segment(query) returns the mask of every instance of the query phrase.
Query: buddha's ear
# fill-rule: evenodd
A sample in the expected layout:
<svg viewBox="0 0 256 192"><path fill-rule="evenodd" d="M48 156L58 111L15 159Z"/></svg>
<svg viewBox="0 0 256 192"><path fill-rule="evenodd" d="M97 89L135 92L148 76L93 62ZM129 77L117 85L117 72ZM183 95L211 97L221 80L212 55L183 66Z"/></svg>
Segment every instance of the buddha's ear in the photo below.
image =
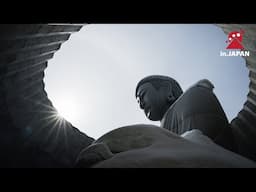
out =
<svg viewBox="0 0 256 192"><path fill-rule="evenodd" d="M175 99L176 98L172 95L168 95L167 99L169 103L170 102L173 102Z"/></svg>
<svg viewBox="0 0 256 192"><path fill-rule="evenodd" d="M175 98L173 94L173 91L171 86L168 86L167 93L167 98L168 102L172 102L176 99Z"/></svg>

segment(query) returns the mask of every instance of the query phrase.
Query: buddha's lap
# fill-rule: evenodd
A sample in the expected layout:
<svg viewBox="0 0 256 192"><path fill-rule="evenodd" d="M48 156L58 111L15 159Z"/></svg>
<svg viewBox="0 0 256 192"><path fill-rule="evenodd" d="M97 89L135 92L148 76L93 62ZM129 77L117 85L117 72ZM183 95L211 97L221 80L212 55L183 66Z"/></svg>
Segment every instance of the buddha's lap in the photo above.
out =
<svg viewBox="0 0 256 192"><path fill-rule="evenodd" d="M97 163L92 166L96 168L107 167L256 167L256 165L251 161L213 144L212 145L201 143L203 144L192 142L157 126L151 125L133 125L119 128L104 135L94 142L94 144L103 144L107 146L114 155L107 159ZM101 149L105 150L106 147Z"/></svg>

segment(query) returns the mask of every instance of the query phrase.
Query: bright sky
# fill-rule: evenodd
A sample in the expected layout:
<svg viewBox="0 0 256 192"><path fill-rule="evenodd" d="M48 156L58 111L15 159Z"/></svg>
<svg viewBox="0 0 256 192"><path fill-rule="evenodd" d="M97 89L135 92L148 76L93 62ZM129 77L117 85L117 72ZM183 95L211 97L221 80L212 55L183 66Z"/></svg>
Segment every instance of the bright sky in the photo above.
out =
<svg viewBox="0 0 256 192"><path fill-rule="evenodd" d="M148 120L140 109L134 95L136 85L139 80L148 75L167 75L177 80L180 84L184 91L199 80L205 78L209 79L215 86L214 92L222 105L230 122L237 115L246 100L249 82L248 73L244 59L240 57L219 57L220 51L225 51L227 37L221 29L214 25L210 24L91 24L83 27L81 31L72 35L69 40L63 44L61 48L49 62L45 77L46 90L50 99L59 112L63 116L76 127L88 135L96 139L109 131L122 126L140 123L160 125L159 123Z"/></svg>

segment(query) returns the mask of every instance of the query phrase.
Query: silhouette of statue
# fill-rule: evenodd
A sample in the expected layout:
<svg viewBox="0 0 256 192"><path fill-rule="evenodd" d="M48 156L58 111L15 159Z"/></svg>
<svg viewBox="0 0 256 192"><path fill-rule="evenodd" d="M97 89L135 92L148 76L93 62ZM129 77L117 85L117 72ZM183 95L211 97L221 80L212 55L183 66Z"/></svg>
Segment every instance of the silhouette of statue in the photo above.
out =
<svg viewBox="0 0 256 192"><path fill-rule="evenodd" d="M138 124L122 127L109 132L93 142L93 144L81 151L80 155L78 157L76 167L81 168L151 168L182 168L205 167L210 168L231 167L241 167L245 168L252 167L256 168L256 164L252 161L219 146L212 142L209 138L205 136L199 131L196 130L188 131L193 133L185 135L182 137L166 129L153 125Z"/></svg>
<svg viewBox="0 0 256 192"><path fill-rule="evenodd" d="M174 79L164 76L154 76L143 78L137 85L135 94L141 108L149 119L155 121L161 121L161 126L140 124L127 126L112 130L93 142L90 146L82 150L77 158L76 167L108 168L119 167L183 167L256 167L256 163L237 154L231 151L233 146L232 139L232 135L227 118L221 106L213 92L214 85L208 80L201 80L183 93L181 87Z"/></svg>
<svg viewBox="0 0 256 192"><path fill-rule="evenodd" d="M135 94L141 109L143 109L147 118L153 121L161 121L161 127L169 130L177 134L181 135L187 131L194 129L198 129L205 135L212 139L216 143L230 150L234 150L231 128L230 127L226 116L217 98L213 92L214 85L209 80L205 79L201 80L191 87L184 93L177 81L172 78L165 76L154 75L143 78L137 85Z"/></svg>

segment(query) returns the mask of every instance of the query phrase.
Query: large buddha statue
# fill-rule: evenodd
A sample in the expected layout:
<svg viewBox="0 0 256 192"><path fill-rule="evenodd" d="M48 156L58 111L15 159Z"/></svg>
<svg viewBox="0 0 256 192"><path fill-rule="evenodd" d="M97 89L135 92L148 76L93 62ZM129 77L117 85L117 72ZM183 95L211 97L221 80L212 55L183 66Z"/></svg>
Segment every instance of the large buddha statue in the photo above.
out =
<svg viewBox="0 0 256 192"><path fill-rule="evenodd" d="M92 167L97 168L104 167L256 167L256 163L235 153L235 146L232 137L232 132L225 114L217 98L213 92L214 85L208 80L201 80L184 92L176 81L170 77L154 75L142 79L137 85L135 94L141 109L143 109L147 118L153 121L161 121L161 126L148 125L142 124L132 125L116 129L104 135L95 141L88 147L81 151L77 159L76 167Z"/></svg>
<svg viewBox="0 0 256 192"><path fill-rule="evenodd" d="M166 129L153 125L138 124L119 128L109 132L93 142L93 144L81 151L77 161L76 167L81 168L247 168L256 167L256 163L237 154L223 148L201 133L201 131L195 129L187 132L182 137Z"/></svg>
<svg viewBox="0 0 256 192"><path fill-rule="evenodd" d="M230 150L235 150L234 148L231 130L226 115L213 91L214 86L210 81L205 79L198 82L183 93L183 92L178 82L171 78L166 76L155 76L149 76L143 79L137 84L136 91L136 97L140 105L140 108L143 109L148 119L155 121L161 121L161 127L162 127L180 135L192 129L197 129L214 141L216 143Z"/></svg>

